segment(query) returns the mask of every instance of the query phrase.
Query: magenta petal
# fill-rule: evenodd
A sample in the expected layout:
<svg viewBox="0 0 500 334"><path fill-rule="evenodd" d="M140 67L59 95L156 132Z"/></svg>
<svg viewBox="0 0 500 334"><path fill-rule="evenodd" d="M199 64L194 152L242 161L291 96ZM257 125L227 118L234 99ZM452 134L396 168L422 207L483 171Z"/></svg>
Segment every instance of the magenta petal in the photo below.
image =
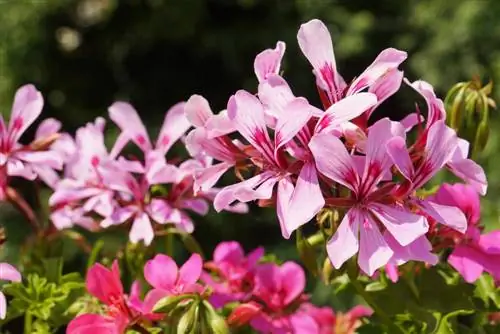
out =
<svg viewBox="0 0 500 334"><path fill-rule="evenodd" d="M159 289L169 290L176 285L179 270L174 260L168 256L161 254L157 254L153 259L146 262L144 269L144 276L148 283L155 288Z"/></svg>
<svg viewBox="0 0 500 334"><path fill-rule="evenodd" d="M292 232L309 221L324 207L325 201L320 188L315 165L314 162L306 162L302 168L295 187L290 199L284 222L284 226L286 230L285 238L289 238Z"/></svg>
<svg viewBox="0 0 500 334"><path fill-rule="evenodd" d="M13 266L7 263L0 263L0 280L6 280L14 282L21 282L22 278L20 272Z"/></svg>
<svg viewBox="0 0 500 334"><path fill-rule="evenodd" d="M238 242L234 241L228 241L226 242L222 242L218 244L214 251L213 258L214 262L219 262L226 261L232 263L237 263L244 258L244 252L241 246Z"/></svg>
<svg viewBox="0 0 500 334"><path fill-rule="evenodd" d="M466 246L458 245L453 251L448 258L448 263L460 273L463 277L466 282L472 283L478 279L481 275L483 271L483 257L485 256L473 248Z"/></svg>
<svg viewBox="0 0 500 334"><path fill-rule="evenodd" d="M328 256L335 268L338 269L342 266L342 264L358 252L359 247L358 238L359 228L362 223L362 214L358 211L352 208L344 217L336 232L326 245Z"/></svg>
<svg viewBox="0 0 500 334"><path fill-rule="evenodd" d="M370 210L387 229L400 245L405 246L416 240L419 237L424 235L428 230L428 225L426 219L419 215L414 214L409 211L406 211L401 208L380 204L374 203L369 205Z"/></svg>
<svg viewBox="0 0 500 334"><path fill-rule="evenodd" d="M320 334L320 331L318 325L314 319L310 315L305 312L296 312L289 317L290 323L294 333Z"/></svg>
<svg viewBox="0 0 500 334"><path fill-rule="evenodd" d="M459 208L452 206L443 205L432 202L428 200L419 200L417 203L423 211L434 219L438 222L456 230L462 233L465 233L467 229L467 219L464 214Z"/></svg>
<svg viewBox="0 0 500 334"><path fill-rule="evenodd" d="M403 79L404 73L394 68L389 70L386 74L379 78L369 87L368 92L375 94L377 97L377 106L394 94L398 91L401 85ZM370 112L370 113L376 108L374 108Z"/></svg>
<svg viewBox="0 0 500 334"><path fill-rule="evenodd" d="M486 234L481 235L478 242L479 246L485 253L490 254L500 255L500 230L496 230L490 232Z"/></svg>
<svg viewBox="0 0 500 334"><path fill-rule="evenodd" d="M124 295L123 287L120 278L118 263L115 261L112 266L111 270L100 264L95 264L88 270L86 278L86 288L89 293L108 305L111 305Z"/></svg>
<svg viewBox="0 0 500 334"><path fill-rule="evenodd" d="M95 314L84 314L77 317L70 322L66 330L66 334L123 334L123 330L114 322L112 318L109 318L101 315Z"/></svg>
<svg viewBox="0 0 500 334"><path fill-rule="evenodd" d="M411 83L406 79L404 79L405 83L414 89L421 95L423 96L426 101L427 105L427 121L426 128L430 128L433 124L446 118L446 111L443 104L442 100L438 99L435 94L432 86L428 83L424 81L420 80L415 81Z"/></svg>
<svg viewBox="0 0 500 334"><path fill-rule="evenodd" d="M482 167L474 161L470 159L463 159L459 160L454 160L448 163L448 166L452 173L453 173L469 184L480 194L484 196L486 194L488 185L487 179L484 171Z"/></svg>
<svg viewBox="0 0 500 334"><path fill-rule="evenodd" d="M201 274L203 265L203 260L199 254L192 254L190 258L183 264L179 270L179 276L178 280L184 284L191 285L197 282Z"/></svg>
<svg viewBox="0 0 500 334"><path fill-rule="evenodd" d="M164 121L157 139L156 145L156 149L165 154L179 138L184 135L187 130L191 127L191 123L189 122L187 118L184 110L186 103L180 102L171 107L167 112L165 116Z"/></svg>
<svg viewBox="0 0 500 334"><path fill-rule="evenodd" d="M283 301L284 305L288 305L294 301L298 297L303 293L305 287L306 281L304 270L298 264L289 261L282 264L280 268L280 272L282 279L282 289L284 293L284 297Z"/></svg>
<svg viewBox="0 0 500 334"><path fill-rule="evenodd" d="M358 263L360 267L368 276L372 276L377 269L387 264L393 254L393 252L384 239L377 226L368 215L366 215L364 224L360 226L360 243L358 259Z"/></svg>

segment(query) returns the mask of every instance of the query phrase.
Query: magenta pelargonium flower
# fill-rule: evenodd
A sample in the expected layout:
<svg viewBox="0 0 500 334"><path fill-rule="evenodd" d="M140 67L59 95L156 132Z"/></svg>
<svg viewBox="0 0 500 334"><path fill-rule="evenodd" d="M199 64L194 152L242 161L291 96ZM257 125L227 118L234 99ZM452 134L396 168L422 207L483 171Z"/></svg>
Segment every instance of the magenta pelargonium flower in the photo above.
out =
<svg viewBox="0 0 500 334"><path fill-rule="evenodd" d="M371 308L361 305L356 306L344 313L340 312L334 312L334 310L329 307L319 307L309 303L301 304L301 310L311 315L318 325L319 329L317 334L352 334L356 333L356 329L362 325L361 318L369 317L374 313Z"/></svg>
<svg viewBox="0 0 500 334"><path fill-rule="evenodd" d="M11 265L7 263L0 263L0 280L15 282L21 282L22 278L20 272L16 268ZM7 304L6 299L4 294L0 290L0 319L5 319L7 310Z"/></svg>
<svg viewBox="0 0 500 334"><path fill-rule="evenodd" d="M118 262L114 261L110 270L100 264L95 264L88 271L86 279L86 287L88 292L95 297L105 305L105 314L84 314L80 315L74 319L68 324L67 334L123 334L130 325L144 321L159 320L158 315L151 313L153 304L146 299L142 303L139 298L139 283L135 282L132 287L130 295L126 295L120 278L120 274Z"/></svg>
<svg viewBox="0 0 500 334"><path fill-rule="evenodd" d="M255 329L264 333L312 333L310 334L318 333L319 329L318 325L311 315L296 307L305 299L304 292L306 280L304 271L299 265L293 262L286 262L279 266L272 263L266 263L259 266L256 271L255 286L253 293L254 298L264 307L250 320L250 325Z"/></svg>
<svg viewBox="0 0 500 334"><path fill-rule="evenodd" d="M26 85L19 88L15 95L9 122L6 124L0 115L0 199L5 199L9 177L21 177L30 180L39 178L52 188L58 180L55 170L61 170L63 162L61 155L50 147L58 137L58 132L61 126L59 122L53 119L48 119L41 123L36 132L35 140L27 146L19 142L22 136L41 114L44 103L41 93L32 85Z"/></svg>
<svg viewBox="0 0 500 334"><path fill-rule="evenodd" d="M478 279L484 271L492 275L495 280L500 280L500 231L497 230L486 233L482 233L482 227L478 225L480 217L480 203L478 194L474 185L453 184L455 185L443 184L432 198L436 202L445 205L452 205L460 209L467 218L468 226L467 231L465 235L458 235L452 230L438 229L434 232L438 238L442 239L446 242L450 242L449 246L454 247L448 258L448 263L460 273L466 282L472 283Z"/></svg>
<svg viewBox="0 0 500 334"><path fill-rule="evenodd" d="M221 307L230 302L236 301L245 302L250 298L254 285L255 275L255 271L258 265L258 262L264 253L264 249L260 247L252 251L245 256L244 250L238 242L234 241L222 242L214 249L213 260L205 263L205 268L209 269L211 273L203 272L201 277L202 281L213 289L213 293L210 297L210 303L216 307Z"/></svg>
<svg viewBox="0 0 500 334"><path fill-rule="evenodd" d="M144 276L146 280L153 288L147 295L146 299L153 307L155 303L165 296L179 295L191 293L200 293L204 290L203 286L198 283L202 272L203 262L200 254L194 254L179 268L176 263L171 257L161 254L157 254L153 259L148 261L144 268Z"/></svg>

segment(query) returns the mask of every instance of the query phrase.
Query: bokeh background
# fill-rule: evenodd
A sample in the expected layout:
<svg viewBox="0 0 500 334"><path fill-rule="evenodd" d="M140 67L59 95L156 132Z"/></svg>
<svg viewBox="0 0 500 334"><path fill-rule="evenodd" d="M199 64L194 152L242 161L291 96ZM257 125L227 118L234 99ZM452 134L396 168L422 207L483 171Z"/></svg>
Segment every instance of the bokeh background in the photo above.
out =
<svg viewBox="0 0 500 334"><path fill-rule="evenodd" d="M305 96L314 103L318 103L310 65L300 52L295 38L300 24L312 18L320 18L327 24L332 34L339 69L347 82L363 71L383 48L394 47L407 51L410 57L402 66L409 80L423 79L430 82L442 96L456 82L469 80L473 75L500 83L500 2L496 0L380 0L376 1L354 0L345 1L323 0L0 0L0 105L4 114L8 114L15 89L24 83L34 83L46 98L44 117L55 117L63 122L66 131L71 132L98 116L106 116L108 107L114 100L126 100L134 105L152 133L156 133L167 109L176 102L188 99L192 93L202 94L209 100L214 111L224 109L229 96L241 87L255 92L257 83L253 71L253 61L256 54L267 48L273 48L279 39L287 43L283 71L297 96ZM283 259L296 259L295 242L282 240L273 209L253 207L250 215L240 216L224 213L198 217L195 236L208 254L222 240L239 240L248 250L261 244ZM483 220L490 229L499 226L500 176L498 169L499 135L497 130L499 118L493 110L489 144L480 159L489 176L489 192L483 203ZM7 228L9 243L0 256L14 261L19 252L18 246L30 229L8 205L2 204L0 208L1 221ZM414 108L415 95L404 89L391 102L383 105L377 116L391 115L398 120ZM310 290L319 303L332 302L337 308L344 309L352 302L349 298L339 298L311 282ZM85 260L73 245L65 248L69 268L78 269ZM113 124L109 123L109 140L116 135ZM500 97L500 86L494 86L494 98ZM180 145L174 153L186 154Z"/></svg>

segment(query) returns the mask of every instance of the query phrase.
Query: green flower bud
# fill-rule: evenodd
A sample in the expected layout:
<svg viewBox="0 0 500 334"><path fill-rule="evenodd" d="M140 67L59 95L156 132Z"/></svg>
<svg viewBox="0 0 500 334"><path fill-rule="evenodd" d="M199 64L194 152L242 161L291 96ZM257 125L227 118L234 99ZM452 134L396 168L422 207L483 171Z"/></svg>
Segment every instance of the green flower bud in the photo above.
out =
<svg viewBox="0 0 500 334"><path fill-rule="evenodd" d="M479 78L475 77L472 81L458 83L449 90L444 102L447 113L447 121L449 126L457 131L458 135L471 143L471 156L475 157L484 150L488 139L489 131L488 121L490 108L496 108L496 104L489 96L492 91L492 82L490 81L487 85L483 86Z"/></svg>

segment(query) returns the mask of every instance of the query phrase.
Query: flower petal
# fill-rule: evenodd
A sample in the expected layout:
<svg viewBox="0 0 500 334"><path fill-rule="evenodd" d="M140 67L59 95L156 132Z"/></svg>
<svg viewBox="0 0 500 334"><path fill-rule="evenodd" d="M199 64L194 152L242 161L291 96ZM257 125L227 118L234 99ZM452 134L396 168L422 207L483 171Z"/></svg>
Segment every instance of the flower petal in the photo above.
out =
<svg viewBox="0 0 500 334"><path fill-rule="evenodd" d="M197 282L200 277L202 270L203 264L203 260L199 254L192 254L190 258L183 264L179 270L179 275L178 280L180 284L192 285Z"/></svg>
<svg viewBox="0 0 500 334"><path fill-rule="evenodd" d="M184 110L186 103L180 102L171 107L167 112L165 116L164 121L157 139L156 148L165 155L171 147L180 137L184 135L187 130L191 127L191 124L187 118Z"/></svg>
<svg viewBox="0 0 500 334"><path fill-rule="evenodd" d="M448 258L448 263L460 273L463 277L466 282L471 283L475 282L481 275L484 268L482 263L483 261L483 254L471 247L463 245L458 245L453 251Z"/></svg>
<svg viewBox="0 0 500 334"><path fill-rule="evenodd" d="M275 49L267 49L258 54L255 59L254 64L254 70L256 75L259 82L266 80L269 74L279 74L281 63L286 47L284 42L278 41Z"/></svg>
<svg viewBox="0 0 500 334"><path fill-rule="evenodd" d="M144 152L151 150L152 146L146 129L136 110L129 103L121 102L114 102L108 109L110 117L113 121L121 130L127 140L131 140Z"/></svg>
<svg viewBox="0 0 500 334"><path fill-rule="evenodd" d="M482 167L474 161L470 159L463 159L461 160L455 160L448 163L448 167L452 173L474 187L477 192L482 195L486 195L488 184L486 176L484 171Z"/></svg>
<svg viewBox="0 0 500 334"><path fill-rule="evenodd" d="M196 127L204 127L206 123L213 115L213 113L207 100L203 96L194 94L190 97L186 103L184 107L184 112L185 110L186 117L191 124Z"/></svg>
<svg viewBox="0 0 500 334"><path fill-rule="evenodd" d="M5 319L7 310L7 304L6 299L4 294L0 291L0 319Z"/></svg>
<svg viewBox="0 0 500 334"><path fill-rule="evenodd" d="M295 98L288 84L285 79L278 75L269 75L266 81L259 83L258 92L258 97L266 109L266 113L275 118L286 117L285 107Z"/></svg>
<svg viewBox="0 0 500 334"><path fill-rule="evenodd" d="M412 180L414 173L414 169L406 144L405 139L401 137L394 137L388 141L386 145L387 153L390 157L398 170L407 180Z"/></svg>
<svg viewBox="0 0 500 334"><path fill-rule="evenodd" d="M296 98L286 105L286 116L280 117L277 120L275 131L275 153L284 145L294 138L297 134L307 123L312 116L313 115L312 108L305 98Z"/></svg>
<svg viewBox="0 0 500 334"><path fill-rule="evenodd" d="M111 305L122 298L124 293L122 284L120 278L118 263L115 261L112 266L111 270L98 263L93 265L87 272L86 281L86 287L88 292L107 305Z"/></svg>
<svg viewBox="0 0 500 334"><path fill-rule="evenodd" d="M376 224L368 215L365 215L365 219L364 224L360 226L360 243L358 259L358 263L360 267L368 276L372 276L376 270L388 263L393 254L393 252L385 241Z"/></svg>
<svg viewBox="0 0 500 334"><path fill-rule="evenodd" d="M415 81L411 83L406 79L404 79L405 83L417 91L426 100L428 111L426 128L429 128L435 123L446 118L446 112L442 100L438 99L435 94L433 88L430 84L426 82L421 80Z"/></svg>
<svg viewBox="0 0 500 334"><path fill-rule="evenodd" d="M144 276L147 282L152 286L157 289L170 290L175 286L179 274L179 270L176 263L173 259L166 255L161 254L157 254L153 259L146 262L144 269Z"/></svg>
<svg viewBox="0 0 500 334"><path fill-rule="evenodd" d="M283 299L284 305L289 305L304 292L306 281L304 270L296 263L289 261L284 263L280 267L280 272L282 280L282 290L284 294Z"/></svg>
<svg viewBox="0 0 500 334"><path fill-rule="evenodd" d="M419 200L417 203L422 211L423 211L431 217L438 222L456 230L462 233L465 233L467 229L467 219L464 214L459 208L452 206L443 205L427 200Z"/></svg>
<svg viewBox="0 0 500 334"><path fill-rule="evenodd" d="M7 263L0 263L0 280L6 280L14 282L21 282L22 279L21 274L15 267Z"/></svg>
<svg viewBox="0 0 500 334"><path fill-rule="evenodd" d="M286 214L286 218L284 221L284 226L286 230L286 235L282 235L288 239L293 231L294 231L299 227L308 222L324 207L325 201L320 188L315 165L313 161L305 163L299 175L295 188L291 196L290 201L287 206Z"/></svg>
<svg viewBox="0 0 500 334"><path fill-rule="evenodd" d="M414 241L421 236L425 235L429 227L425 218L421 216L394 206L385 205L376 203L372 203L368 207L375 216L387 229L400 245L406 246Z"/></svg>
<svg viewBox="0 0 500 334"><path fill-rule="evenodd" d="M136 243L142 240L146 246L150 245L154 237L154 233L149 216L145 213L139 213L134 220L129 234L130 241L133 243Z"/></svg>
<svg viewBox="0 0 500 334"><path fill-rule="evenodd" d="M359 248L358 237L360 224L362 224L364 215L357 210L351 209L344 217L336 232L326 245L326 249L330 260L335 268L339 269L345 261L349 259L357 253Z"/></svg>
<svg viewBox="0 0 500 334"><path fill-rule="evenodd" d="M32 123L38 118L42 111L44 101L41 93L31 84L20 87L16 92L12 108L11 117L9 124L9 137L11 144L15 143Z"/></svg>
<svg viewBox="0 0 500 334"><path fill-rule="evenodd" d="M321 133L313 136L309 144L309 147L315 159L317 169L324 175L330 178L330 179L343 185L354 191L356 191L359 184L359 176L356 171L353 161L346 149L344 144L336 137L327 133Z"/></svg>
<svg viewBox="0 0 500 334"><path fill-rule="evenodd" d="M121 334L125 328L121 329L115 322L112 318L111 318L96 314L82 314L70 321L66 330L66 334Z"/></svg>

